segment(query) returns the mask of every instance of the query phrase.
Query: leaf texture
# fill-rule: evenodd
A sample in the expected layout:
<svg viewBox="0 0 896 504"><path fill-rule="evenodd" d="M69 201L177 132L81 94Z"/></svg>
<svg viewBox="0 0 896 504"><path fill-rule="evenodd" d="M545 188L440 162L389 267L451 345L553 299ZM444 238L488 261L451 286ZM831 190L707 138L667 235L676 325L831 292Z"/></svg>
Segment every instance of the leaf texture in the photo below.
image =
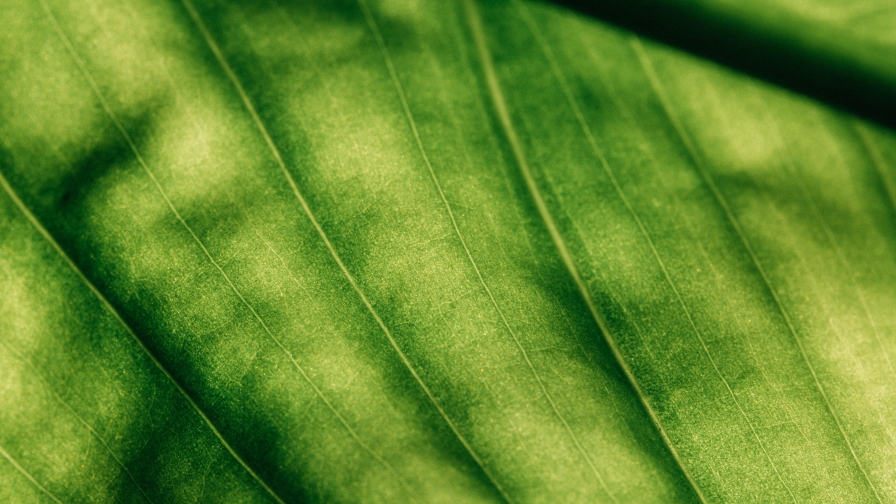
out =
<svg viewBox="0 0 896 504"><path fill-rule="evenodd" d="M0 7L0 143L0 500L20 502L894 502L896 302L896 137L886 129L787 91L560 7L520 0L493 2L357 1L303 2L9 0Z"/></svg>

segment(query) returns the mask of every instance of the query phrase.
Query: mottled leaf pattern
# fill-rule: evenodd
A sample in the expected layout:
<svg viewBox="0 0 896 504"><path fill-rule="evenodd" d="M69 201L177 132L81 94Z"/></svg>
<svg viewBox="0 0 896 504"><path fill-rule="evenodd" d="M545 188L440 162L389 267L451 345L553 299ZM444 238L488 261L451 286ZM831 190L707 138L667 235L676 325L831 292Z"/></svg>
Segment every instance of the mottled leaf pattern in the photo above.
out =
<svg viewBox="0 0 896 504"><path fill-rule="evenodd" d="M881 126L558 6L532 1L335 0L311 2L194 0L7 0L0 7L0 498L3 502L895 502L896 441L896 136ZM794 8L807 23L824 23L824 5Z"/></svg>

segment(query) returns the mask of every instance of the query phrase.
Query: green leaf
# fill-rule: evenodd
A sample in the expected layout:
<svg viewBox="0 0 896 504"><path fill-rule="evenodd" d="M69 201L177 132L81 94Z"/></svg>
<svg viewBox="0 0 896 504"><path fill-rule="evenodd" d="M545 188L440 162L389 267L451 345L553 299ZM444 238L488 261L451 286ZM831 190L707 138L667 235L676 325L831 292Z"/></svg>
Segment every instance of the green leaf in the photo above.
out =
<svg viewBox="0 0 896 504"><path fill-rule="evenodd" d="M896 135L823 104L559 7L529 1L455 2L392 0L297 2L7 0L0 9L0 402L0 500L14 502L896 502L896 393L896 179Z"/></svg>
<svg viewBox="0 0 896 504"><path fill-rule="evenodd" d="M674 8L693 22L698 22L701 18L713 21L746 36L751 33L774 41L780 49L807 59L817 59L830 66L841 66L843 70L863 74L863 78L873 79L886 86L891 93L896 85L896 69L888 55L896 44L892 28L896 15L893 3L888 0L868 0L860 2L851 2L840 0L787 1L783 0L760 0L748 3L731 0L652 0L655 7ZM806 61L793 61L797 65L806 65Z"/></svg>
<svg viewBox="0 0 896 504"><path fill-rule="evenodd" d="M892 0L759 0L748 2L731 0L555 0L560 3L687 49L695 53L872 118L891 127L896 126L896 67L891 56L896 46L893 29L896 13Z"/></svg>

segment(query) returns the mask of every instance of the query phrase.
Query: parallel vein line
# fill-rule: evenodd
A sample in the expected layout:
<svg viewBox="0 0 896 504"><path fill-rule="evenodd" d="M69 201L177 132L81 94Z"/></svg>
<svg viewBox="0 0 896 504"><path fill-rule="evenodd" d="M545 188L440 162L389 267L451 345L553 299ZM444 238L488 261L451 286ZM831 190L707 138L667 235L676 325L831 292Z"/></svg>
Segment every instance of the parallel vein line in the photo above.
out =
<svg viewBox="0 0 896 504"><path fill-rule="evenodd" d="M709 265L716 278L716 284L719 285L720 274L717 270L712 260L707 253L702 241L698 240L696 244L700 247L701 254ZM624 106L618 98L617 94L611 92L611 98L616 105L623 113L631 121L635 121L627 107ZM758 365L759 361L756 355L752 340L748 338L747 342L753 362ZM780 396L780 390L771 383L765 370L760 367L763 380L770 385ZM685 214L683 215L687 228L693 232L694 228L692 224L692 220ZM592 58L597 58L597 56L589 45L587 49ZM733 309L730 299L726 298L726 305L728 305L729 309ZM804 439L807 438L797 424L796 427ZM601 79L605 85L609 86L602 74ZM657 161L651 153L651 158L655 162ZM788 409L788 417L791 416Z"/></svg>
<svg viewBox="0 0 896 504"><path fill-rule="evenodd" d="M113 451L103 437L66 401L54 389L50 383L30 360L23 356L19 351L6 341L0 340L0 345L4 346L10 350L17 358L31 368L40 381L42 381L47 388L57 401L65 407L91 434L95 438L101 443L108 453L123 470L147 502L153 503L142 487L136 480L132 473Z"/></svg>
<svg viewBox="0 0 896 504"><path fill-rule="evenodd" d="M891 210L896 212L896 186L891 175L887 173L887 168L884 159L865 126L857 121L852 121L852 126L860 138L863 147L868 158L870 159L876 173L883 183L888 202ZM892 375L894 369L889 354L886 348L883 344L877 325L873 320L861 289L859 288L854 272L852 278L858 292L864 309L873 326L878 345L883 353ZM844 256L843 261L847 261Z"/></svg>
<svg viewBox="0 0 896 504"><path fill-rule="evenodd" d="M648 243L652 253L684 313L707 358L710 362L716 374L724 385L729 395L749 427L753 436L759 444L766 458L773 468L780 482L787 490L795 503L795 498L790 489L783 480L776 466L770 457L752 422L749 418L726 379L721 372L702 335L696 326L689 308L683 299L656 247L653 239L619 184L613 171L596 141L572 92L552 50L527 11L515 1L522 15L542 50L585 136L593 153L610 179L615 191L636 223L642 235Z"/></svg>
<svg viewBox="0 0 896 504"><path fill-rule="evenodd" d="M414 493L405 480L391 464L366 443L316 384L311 379L305 370L298 362L290 350L275 336L270 328L253 306L248 302L223 269L210 253L192 229L181 216L170 201L155 177L144 164L146 170L176 217L200 247L208 259L215 267L241 301L250 311L271 339L281 349L314 392L334 415L358 445L380 464L393 474L408 493ZM206 42L210 45L219 61L223 57L197 12L189 0L184 0L182 3L197 26ZM228 71L228 77L235 78L228 66L224 68Z"/></svg>
<svg viewBox="0 0 896 504"><path fill-rule="evenodd" d="M12 465L34 485L45 494L58 504L63 504L60 500L46 488L41 484L11 456L6 451L1 445L0 447L0 455L8 461Z"/></svg>
<svg viewBox="0 0 896 504"><path fill-rule="evenodd" d="M619 502L609 489L600 473L589 455L560 411L539 374L536 370L526 350L521 343L484 279L480 270L459 228L455 216L429 158L424 146L414 118L407 101L406 95L380 30L367 5L366 0L358 0L382 54L387 68L419 150L453 227L454 231L464 250L467 257L492 304L525 360L555 415L563 424L568 434L587 463L601 487L610 497L613 502Z"/></svg>
<svg viewBox="0 0 896 504"><path fill-rule="evenodd" d="M85 275L56 241L19 198L4 176L0 172L0 184L29 221L42 236L56 251L69 267L100 302L152 362L176 389L209 428L234 459L280 503L284 504L240 457L223 437L216 427L189 394L145 345L106 298Z"/></svg>
<svg viewBox="0 0 896 504"><path fill-rule="evenodd" d="M883 342L877 323L871 313L866 300L864 289L859 285L858 277L828 221L822 212L816 198L808 188L804 176L798 168L791 155L789 150L785 150L785 155L787 170L798 182L804 198L808 201L813 213L821 224L827 239L832 246L838 259L846 271L864 314L870 325L877 345L880 349L891 375L896 376L893 365L886 347ZM784 146L784 140L777 122L768 118L774 133L780 144ZM833 325L830 318L828 324Z"/></svg>
<svg viewBox="0 0 896 504"><path fill-rule="evenodd" d="M400 483L410 492L403 478L398 475L397 471L368 445L361 438L310 377L293 355L273 333L268 325L238 289L198 236L175 207L159 182L144 160L132 138L114 113L94 80L69 41L53 18L58 31L87 79L101 104L129 146L138 162L151 180L168 207L178 221L190 235L209 261L219 272L234 293L249 310L270 338L281 349L314 392L337 418L353 439L376 460L397 476ZM243 465L271 496L281 502L282 500L259 476L244 463Z"/></svg>
<svg viewBox="0 0 896 504"><path fill-rule="evenodd" d="M520 140L514 127L492 59L480 17L473 0L462 0L468 22L477 50L494 108L527 188L556 248L586 305L592 317L604 336L615 358L637 394L638 398L686 479L702 502L708 502L685 466L648 400L623 357L604 317L598 309L563 239L532 174Z"/></svg>
<svg viewBox="0 0 896 504"><path fill-rule="evenodd" d="M259 130L304 212L345 277L386 336L390 344L408 370L455 435L504 498L510 501L503 489L492 476L467 440L463 437L454 423L447 414L397 343L392 334L348 270L318 221L287 168L278 149L245 90L196 10L189 0L182 0L182 3L188 11L228 78L236 89L245 107Z"/></svg>
<svg viewBox="0 0 896 504"><path fill-rule="evenodd" d="M154 184L171 211L200 247L212 264L216 267L239 298L250 310L275 342L280 346L300 372L320 396L320 392L289 353L271 333L267 326L236 288L224 271L212 257L205 246L176 209L143 158L130 135L114 113L97 84L49 7L45 0L39 0L51 24L89 84L104 110L125 140L138 162ZM142 343L109 304L75 266L73 262L65 256L69 263L104 302L124 326L151 357L159 368L170 378L212 429L231 454L258 483L278 502L283 503L282 499L251 469L224 439L192 399ZM333 408L326 399L322 398L327 405ZM63 251L56 245L57 249Z"/></svg>
<svg viewBox="0 0 896 504"><path fill-rule="evenodd" d="M723 375L695 323L689 308L683 299L656 247L653 239L622 189L613 171L596 141L590 128L585 120L582 112L569 87L568 83L557 62L556 57L531 17L518 3L514 2L518 7L522 16L542 50L585 136L593 153L600 163L602 168L610 180L618 196L637 225L641 234L649 244L652 253L684 313L692 330L700 343L702 349L718 377L724 385L730 397L749 427L753 436L759 444L766 458L773 468L780 482L787 490L795 503L795 498L790 489L783 480L776 466L770 457L752 422L749 418L726 379Z"/></svg>
<svg viewBox="0 0 896 504"><path fill-rule="evenodd" d="M681 123L670 102L647 54L638 38L634 36L631 40L631 45L638 58L641 66L661 104L669 120L689 154L695 167L721 207L733 229L750 257L756 269L774 300L797 346L829 413L836 425L851 454L853 460L863 476L866 483L874 494L878 502L882 502L879 494L861 463L841 423L832 406L791 320L789 315L755 253L749 243L740 225L720 191L705 168L688 134Z"/></svg>

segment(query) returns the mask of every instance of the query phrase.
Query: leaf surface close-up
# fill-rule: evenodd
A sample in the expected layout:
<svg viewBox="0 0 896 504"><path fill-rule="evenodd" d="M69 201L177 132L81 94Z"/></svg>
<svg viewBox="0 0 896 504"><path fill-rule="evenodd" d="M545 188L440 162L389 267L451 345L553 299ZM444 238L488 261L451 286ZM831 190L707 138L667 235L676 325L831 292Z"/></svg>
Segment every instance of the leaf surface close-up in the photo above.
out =
<svg viewBox="0 0 896 504"><path fill-rule="evenodd" d="M565 5L532 0L257 0L6 0L0 4L0 477L0 503L563 502L896 502L896 133L847 98L896 90L896 65L878 49L894 45L892 25L862 17L893 12L880 0L852 10L843 0L767 1L748 7L722 0L680 3L741 21L774 40L799 40L793 68L835 68L863 73L856 81L831 81L843 100L756 76Z"/></svg>

